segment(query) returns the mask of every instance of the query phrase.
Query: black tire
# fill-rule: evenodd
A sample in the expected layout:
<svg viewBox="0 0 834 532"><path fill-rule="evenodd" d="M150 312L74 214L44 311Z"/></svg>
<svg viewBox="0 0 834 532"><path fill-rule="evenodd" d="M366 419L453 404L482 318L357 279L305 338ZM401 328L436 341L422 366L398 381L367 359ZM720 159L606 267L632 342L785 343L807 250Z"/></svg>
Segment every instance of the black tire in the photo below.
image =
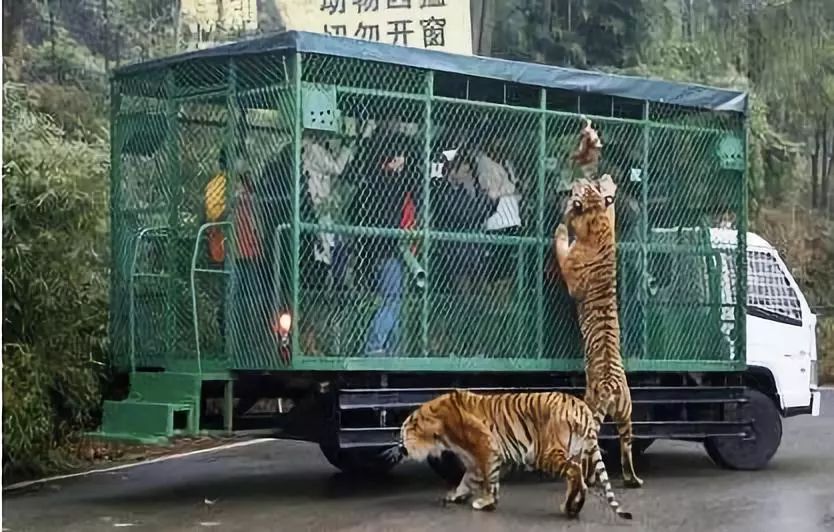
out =
<svg viewBox="0 0 834 532"><path fill-rule="evenodd" d="M336 444L320 443L320 449L329 463L346 474L353 476L380 476L386 474L400 462L396 453L388 453L393 448L385 447L359 448L340 449Z"/></svg>
<svg viewBox="0 0 834 532"><path fill-rule="evenodd" d="M639 456L644 454L650 446L654 443L655 439L637 439L633 441L632 447L633 451Z"/></svg>
<svg viewBox="0 0 834 532"><path fill-rule="evenodd" d="M428 459L428 463L431 469L451 487L455 487L460 483L465 471L464 465L454 453L446 451L442 453L439 458L431 456Z"/></svg>
<svg viewBox="0 0 834 532"><path fill-rule="evenodd" d="M240 397L237 403L234 408L236 416L244 416L258 401L260 397L254 396L249 396L245 395Z"/></svg>
<svg viewBox="0 0 834 532"><path fill-rule="evenodd" d="M742 406L743 418L753 418L752 428L755 437L751 439L711 437L705 440L704 446L710 458L719 466L726 469L739 470L758 470L764 468L775 454L781 442L782 434L782 421L778 407L772 399L758 390L748 390L745 394L749 401Z"/></svg>

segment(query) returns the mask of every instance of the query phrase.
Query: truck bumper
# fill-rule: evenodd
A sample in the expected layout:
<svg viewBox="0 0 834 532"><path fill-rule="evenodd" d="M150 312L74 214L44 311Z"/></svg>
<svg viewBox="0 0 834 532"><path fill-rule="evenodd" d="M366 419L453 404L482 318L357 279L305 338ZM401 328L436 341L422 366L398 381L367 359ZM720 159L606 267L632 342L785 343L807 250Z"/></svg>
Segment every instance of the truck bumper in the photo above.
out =
<svg viewBox="0 0 834 532"><path fill-rule="evenodd" d="M821 392L818 390L812 390L810 396L810 401L807 406L791 407L784 410L783 417L792 417L800 415L804 415L819 416L821 408Z"/></svg>
<svg viewBox="0 0 834 532"><path fill-rule="evenodd" d="M660 416L651 420L643 420L640 415L632 422L633 434L636 439L669 439L702 440L709 437L744 438L752 433L752 419L719 416L717 405L742 405L748 401L743 386L676 386L631 386L631 394L635 412L657 412L659 405L672 408L672 414L660 412ZM423 403L451 390L452 388L364 388L341 388L335 397L334 416L338 423L332 435L340 448L389 447L397 444L402 420L412 411ZM510 392L559 391L581 397L585 388L568 386L522 388L470 387L471 391L486 393ZM385 412L384 420L370 424L367 417L354 417L354 413L364 411ZM613 424L605 423L599 435L600 439L617 439L617 431Z"/></svg>
<svg viewBox="0 0 834 532"><path fill-rule="evenodd" d="M811 416L819 416L821 411L821 392L817 390L811 393Z"/></svg>

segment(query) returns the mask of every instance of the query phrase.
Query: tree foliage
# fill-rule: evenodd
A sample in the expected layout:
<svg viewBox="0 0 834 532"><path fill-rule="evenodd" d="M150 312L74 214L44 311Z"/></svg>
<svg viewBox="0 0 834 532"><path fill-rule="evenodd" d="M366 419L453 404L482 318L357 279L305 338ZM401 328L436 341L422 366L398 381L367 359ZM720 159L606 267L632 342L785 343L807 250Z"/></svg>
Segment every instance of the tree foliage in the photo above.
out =
<svg viewBox="0 0 834 532"><path fill-rule="evenodd" d="M52 450L71 432L85 427L100 402L100 378L105 349L107 314L107 231L108 138L100 136L92 140L70 137L49 115L33 110L24 86L4 85L3 208L3 468L34 470L46 466Z"/></svg>
<svg viewBox="0 0 834 532"><path fill-rule="evenodd" d="M813 184L797 175L797 169L809 163L814 143L827 146L827 154L834 152L834 78L834 3L823 0L750 1L746 0L512 0L501 5L497 18L509 21L496 30L494 54L509 58L600 69L745 89L752 93L754 140L750 189L755 203L782 199L786 191L801 187L806 193ZM822 183L831 168L830 159L822 152L818 158L828 161L817 177L818 198L813 206L822 206L830 191L830 182Z"/></svg>

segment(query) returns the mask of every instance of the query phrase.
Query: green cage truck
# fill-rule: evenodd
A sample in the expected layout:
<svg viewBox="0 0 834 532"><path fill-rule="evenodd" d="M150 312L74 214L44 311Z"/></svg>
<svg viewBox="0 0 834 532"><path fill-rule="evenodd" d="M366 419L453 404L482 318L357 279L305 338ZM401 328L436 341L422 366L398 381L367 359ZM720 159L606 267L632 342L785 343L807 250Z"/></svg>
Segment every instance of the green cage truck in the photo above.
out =
<svg viewBox="0 0 834 532"><path fill-rule="evenodd" d="M571 157L585 115L592 119L604 142L600 169L617 181L618 286L622 351L632 390L637 451L659 438L701 441L718 465L743 469L763 468L781 443L781 416L817 413L815 317L776 250L746 228L747 95L722 89L415 49L300 32L288 32L123 67L112 77L112 280L110 334L116 372L125 377L125 394L105 402L100 437L155 442L202 433L266 434L318 443L327 459L343 471L384 471L395 465L386 451L396 444L399 424L415 406L455 386L479 390L561 390L581 394L584 386L583 358L574 305L554 267L552 233L561 218L572 178ZM602 433L606 449L618 444L609 426ZM448 459L433 462L440 474L452 474Z"/></svg>

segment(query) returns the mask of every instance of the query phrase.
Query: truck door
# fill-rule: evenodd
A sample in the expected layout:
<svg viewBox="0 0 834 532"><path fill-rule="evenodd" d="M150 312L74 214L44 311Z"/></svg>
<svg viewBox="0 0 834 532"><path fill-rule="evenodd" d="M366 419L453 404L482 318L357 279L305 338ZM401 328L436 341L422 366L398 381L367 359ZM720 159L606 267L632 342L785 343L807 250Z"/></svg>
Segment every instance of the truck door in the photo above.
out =
<svg viewBox="0 0 834 532"><path fill-rule="evenodd" d="M762 366L770 369L775 379L783 408L807 406L809 398L811 348L814 336L809 330L809 309L807 303L787 268L773 248L751 247L748 251L747 340L748 354L747 360L749 365Z"/></svg>

